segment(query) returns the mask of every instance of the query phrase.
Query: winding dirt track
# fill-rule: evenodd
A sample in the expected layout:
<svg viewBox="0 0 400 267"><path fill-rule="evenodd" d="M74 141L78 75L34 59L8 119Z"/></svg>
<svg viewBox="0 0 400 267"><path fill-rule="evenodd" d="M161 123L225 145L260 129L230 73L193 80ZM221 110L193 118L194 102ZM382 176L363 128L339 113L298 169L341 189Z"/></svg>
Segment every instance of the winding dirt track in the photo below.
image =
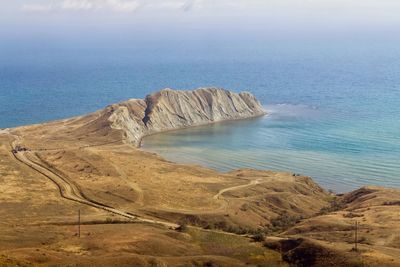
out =
<svg viewBox="0 0 400 267"><path fill-rule="evenodd" d="M49 179L58 187L60 194L63 198L109 212L136 221L162 225L169 228L175 229L179 227L178 224L162 221L151 219L142 218L136 215L116 209L107 205L94 201L86 197L78 187L66 177L56 172L41 162L42 161L30 151L15 151L17 144L21 141L20 137L7 131L6 133L11 135L15 138L11 145L14 151L13 154L16 159ZM220 190L217 194L213 196L213 199L218 200L222 200L223 202L217 210L213 210L211 214L220 211L225 211L228 206L228 200L222 196L225 192L232 191L248 187L262 183L259 179L256 180L252 180L247 184L230 187ZM143 192L139 189L141 203L143 201ZM195 211L198 213L210 213L209 211L203 212ZM194 211L184 211L189 213Z"/></svg>
<svg viewBox="0 0 400 267"><path fill-rule="evenodd" d="M12 154L16 159L21 162L48 178L52 181L58 186L60 193L63 198L77 202L83 204L96 208L104 210L123 217L137 221L149 223L158 224L174 229L180 226L179 225L163 221L141 218L137 216L105 205L86 198L75 184L74 184L65 177L63 177L46 167L41 164L30 159L31 155L28 151L19 151Z"/></svg>
<svg viewBox="0 0 400 267"><path fill-rule="evenodd" d="M240 189L248 187L262 183L260 179L255 179L257 180L252 180L247 184L235 186L227 188L225 188L221 190L215 195L212 197L215 199L221 199L222 195L226 192L230 191L234 191Z"/></svg>

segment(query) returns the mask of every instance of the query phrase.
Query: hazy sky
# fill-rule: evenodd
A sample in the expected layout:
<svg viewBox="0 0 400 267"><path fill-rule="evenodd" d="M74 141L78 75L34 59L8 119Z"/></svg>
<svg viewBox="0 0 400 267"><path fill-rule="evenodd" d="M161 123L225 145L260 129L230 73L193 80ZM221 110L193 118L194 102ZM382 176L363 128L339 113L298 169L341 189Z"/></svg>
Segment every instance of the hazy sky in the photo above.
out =
<svg viewBox="0 0 400 267"><path fill-rule="evenodd" d="M189 14L193 17L211 18L215 21L222 20L227 16L234 18L251 19L255 16L267 22L272 19L284 18L288 24L300 20L317 22L315 20L322 22L338 23L376 24L389 24L400 23L400 1L396 0L0 0L0 14L3 23L7 21L17 21L21 22L33 19L70 19L79 17L97 19L100 24L102 19L113 17L114 19L123 17L133 20L138 17L157 15L163 17L170 17L172 23ZM231 23L240 24L237 20ZM157 17L153 17L154 21L158 21ZM203 21L206 26L207 21Z"/></svg>
<svg viewBox="0 0 400 267"><path fill-rule="evenodd" d="M146 46L167 46L172 43L183 46L188 42L187 46L195 45L201 42L213 42L227 46L242 42L247 46L262 44L264 40L273 40L292 39L292 43L297 41L320 42L342 42L354 40L362 44L367 42L385 39L385 43L397 42L400 35L400 0L395 0L0 0L0 48L5 52L7 47L11 49L25 46L58 47L62 44L68 47L84 46L94 48L115 46L120 47L141 43ZM21 53L21 48L15 53Z"/></svg>
<svg viewBox="0 0 400 267"><path fill-rule="evenodd" d="M197 11L201 10L205 12L218 12L222 10L227 12L238 11L243 11L243 9L250 9L262 11L279 8L288 9L330 10L333 15L347 10L354 13L371 11L387 15L396 13L394 9L400 7L399 1L395 0L12 0L0 0L3 13L23 11L26 12L43 12L47 11L58 12L69 12L84 11L91 12L95 11L120 12L134 12L140 10L163 10L167 12L168 10Z"/></svg>

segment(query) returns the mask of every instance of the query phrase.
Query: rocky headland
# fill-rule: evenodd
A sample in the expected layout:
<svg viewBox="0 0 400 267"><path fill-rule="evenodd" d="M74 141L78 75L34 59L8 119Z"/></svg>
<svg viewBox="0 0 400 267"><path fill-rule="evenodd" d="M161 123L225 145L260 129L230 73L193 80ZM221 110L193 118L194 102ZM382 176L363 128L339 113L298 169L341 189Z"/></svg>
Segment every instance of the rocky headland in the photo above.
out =
<svg viewBox="0 0 400 267"><path fill-rule="evenodd" d="M143 136L160 132L224 121L250 118L260 116L266 114L260 103L251 93L243 92L238 94L226 90L215 88L202 88L192 91L178 91L170 89L165 89L149 95L144 99L133 99L120 103L109 106L104 110L99 112L99 117L94 123L100 123L102 127L107 126L121 131L126 141L138 146Z"/></svg>

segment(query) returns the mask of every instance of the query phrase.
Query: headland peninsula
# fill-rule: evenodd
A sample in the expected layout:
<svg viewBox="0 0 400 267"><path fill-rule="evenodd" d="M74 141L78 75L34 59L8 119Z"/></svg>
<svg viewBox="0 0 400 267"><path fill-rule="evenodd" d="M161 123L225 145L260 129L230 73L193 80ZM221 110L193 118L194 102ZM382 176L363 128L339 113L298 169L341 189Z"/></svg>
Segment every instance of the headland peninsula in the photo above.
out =
<svg viewBox="0 0 400 267"><path fill-rule="evenodd" d="M150 134L230 120L248 119L266 114L260 102L250 93L234 93L220 88L202 88L192 91L180 91L165 89L149 95L144 99L133 99L113 105L87 115L45 123L0 130L0 214L3 219L0 223L0 265L13 266L400 266L400 189L366 186L345 194L335 194L322 188L309 177L293 173L246 169L239 169L224 173L195 165L184 165L168 161L157 155L140 149L141 138Z"/></svg>

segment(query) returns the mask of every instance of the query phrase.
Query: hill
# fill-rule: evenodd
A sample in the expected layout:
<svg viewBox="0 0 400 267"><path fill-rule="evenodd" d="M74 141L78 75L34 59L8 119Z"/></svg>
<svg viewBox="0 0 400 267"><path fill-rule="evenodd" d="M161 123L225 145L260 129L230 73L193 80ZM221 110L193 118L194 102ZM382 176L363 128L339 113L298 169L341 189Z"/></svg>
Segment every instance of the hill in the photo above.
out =
<svg viewBox="0 0 400 267"><path fill-rule="evenodd" d="M238 266L247 265L270 266L285 266L289 262L305 266L322 264L326 262L359 264L358 257L371 264L398 264L398 237L388 233L399 221L394 212L399 207L398 190L365 188L340 196L332 195L315 183L310 177L289 173L244 169L223 173L198 166L173 163L139 148L141 138L149 134L229 120L246 119L264 115L265 111L255 97L249 93L236 94L222 89L204 88L192 91L176 91L166 89L148 96L144 100L132 99L83 116L46 123L0 130L0 191L1 239L0 246L0 264L18 265L55 265L76 264L82 266L136 265L141 266ZM360 232L360 249L355 260L350 251L352 246L352 224L355 219L362 221ZM80 213L81 237L77 236L78 209ZM380 226L383 219L388 227ZM315 253L303 253L304 249Z"/></svg>

